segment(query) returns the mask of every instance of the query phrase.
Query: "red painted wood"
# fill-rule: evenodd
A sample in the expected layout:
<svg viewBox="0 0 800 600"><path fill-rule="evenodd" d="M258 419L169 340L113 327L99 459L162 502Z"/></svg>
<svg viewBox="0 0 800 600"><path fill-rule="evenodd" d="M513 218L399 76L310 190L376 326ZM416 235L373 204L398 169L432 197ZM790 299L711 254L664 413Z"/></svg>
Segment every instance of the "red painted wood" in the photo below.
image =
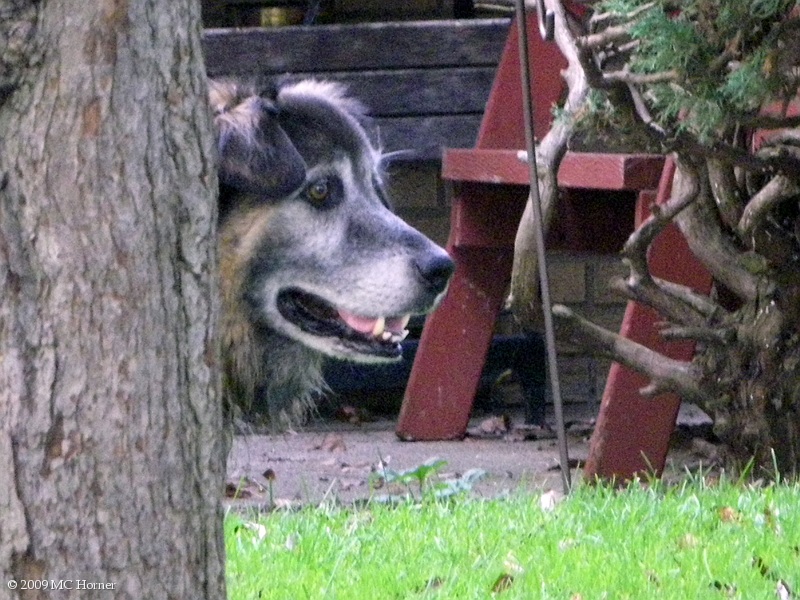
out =
<svg viewBox="0 0 800 600"><path fill-rule="evenodd" d="M522 149L526 147L524 123L522 89L519 66L518 31L517 23L512 22L488 101L476 144L477 148L511 148ZM567 65L556 44L543 41L538 32L538 16L532 11L527 17L529 56L532 71L535 75L531 90L535 105L534 128L537 137L545 136L552 122L552 106L557 103L564 85L560 73Z"/></svg>
<svg viewBox="0 0 800 600"><path fill-rule="evenodd" d="M527 199L528 188L524 186L501 186L466 181L454 183L454 195L451 211L451 223L449 249L458 248L473 247L513 249L513 243L524 206Z"/></svg>
<svg viewBox="0 0 800 600"><path fill-rule="evenodd" d="M649 383L646 377L614 362L611 368L606 384L596 425L590 443L589 455L584 470L584 476L590 480L594 478L628 480L639 474L655 473L660 475L663 470L681 399L673 394L666 394L653 398L645 398L637 391ZM652 244L649 259L651 272L658 277L687 285L699 292L708 293L712 283L711 277L700 262L693 256L677 227L673 223ZM631 301L627 306L620 333L624 337L641 343L674 359L690 361L695 350L692 342L667 342L659 336L657 323L662 319L655 311ZM668 160L655 201L662 205L670 197L674 164ZM642 193L638 204L637 226L649 215L652 198L652 193Z"/></svg>
<svg viewBox="0 0 800 600"><path fill-rule="evenodd" d="M399 438L405 440L437 440L458 439L464 436L484 363L494 331L494 324L506 293L513 256L513 248L457 248L451 250L457 269L444 302L427 320L420 342L418 353L411 372L396 431Z"/></svg>
<svg viewBox="0 0 800 600"><path fill-rule="evenodd" d="M660 155L637 154L580 153L568 152L564 157L559 169L558 176L559 186L567 188L585 188L609 190L636 190L655 189L658 184L664 164L664 157Z"/></svg>
<svg viewBox="0 0 800 600"><path fill-rule="evenodd" d="M791 117L800 115L800 96L797 96L789 102L785 107L783 103L773 103L762 108L762 113L773 116L784 116ZM757 149L767 140L774 135L785 130L779 129L762 129L754 132L751 142L753 149ZM800 12L800 8L796 12Z"/></svg>
<svg viewBox="0 0 800 600"><path fill-rule="evenodd" d="M516 149L493 149L475 148L473 149L445 149L443 153L442 168L442 177L447 180L481 182L497 184L507 184L528 185L529 179L529 170L525 158L519 158L520 150Z"/></svg>
<svg viewBox="0 0 800 600"><path fill-rule="evenodd" d="M559 169L558 179L560 187L605 190L639 190L656 188L664 165L663 155L635 154L586 153L568 152L564 157ZM475 181L499 184L529 185L529 173L524 151L520 156L520 151L511 149L476 149L448 149L444 151L442 174L444 179L459 181Z"/></svg>
<svg viewBox="0 0 800 600"><path fill-rule="evenodd" d="M477 247L457 246L453 242L458 236L454 227L447 249L456 264L456 270L443 303L426 321L400 413L396 433L403 440L429 440L458 439L464 435L487 352L493 335L496 318L502 306L509 283L513 258L513 245L493 246L491 240ZM457 224L468 206L477 214L488 214L484 205L503 206L505 234L514 237L507 229L511 224L515 228L521 216L527 197L526 189L466 183L456 186L451 219Z"/></svg>
<svg viewBox="0 0 800 600"><path fill-rule="evenodd" d="M396 431L401 439L428 440L461 438L464 434L497 315L501 308L510 278L515 232L526 198L524 188L515 205L512 197L511 205L491 203L496 194L509 194L502 186L469 186L465 183L453 199L451 232L447 247L456 264L456 271L443 304L427 319L407 387ZM525 148L525 143L516 23L512 23L476 143L477 148ZM535 127L539 135L546 133L552 120L551 107L559 98L563 85L559 72L566 63L555 44L545 42L536 34L529 37L529 55L537 78L531 89L536 107ZM533 33L538 28L536 13L530 13L527 25Z"/></svg>

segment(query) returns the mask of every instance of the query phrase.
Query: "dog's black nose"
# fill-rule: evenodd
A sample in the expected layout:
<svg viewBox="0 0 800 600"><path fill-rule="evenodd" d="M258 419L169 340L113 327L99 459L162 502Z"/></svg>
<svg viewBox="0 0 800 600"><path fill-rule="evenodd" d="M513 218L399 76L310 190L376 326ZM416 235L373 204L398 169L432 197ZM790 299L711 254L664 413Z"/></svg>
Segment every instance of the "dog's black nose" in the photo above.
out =
<svg viewBox="0 0 800 600"><path fill-rule="evenodd" d="M455 269L454 263L447 254L438 254L429 255L416 263L421 276L430 289L438 293L444 290Z"/></svg>

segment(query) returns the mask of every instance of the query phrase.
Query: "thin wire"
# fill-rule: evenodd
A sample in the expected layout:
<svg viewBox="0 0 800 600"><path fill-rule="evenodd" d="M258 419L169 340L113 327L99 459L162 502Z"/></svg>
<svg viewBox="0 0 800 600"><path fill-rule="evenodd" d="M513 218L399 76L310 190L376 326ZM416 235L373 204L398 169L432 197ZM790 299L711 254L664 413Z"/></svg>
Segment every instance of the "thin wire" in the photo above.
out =
<svg viewBox="0 0 800 600"><path fill-rule="evenodd" d="M548 272L544 239L544 231L539 186L538 170L535 149L534 124L534 108L531 93L532 72L528 54L528 42L524 0L516 0L516 15L519 31L519 49L526 141L530 180L530 190L529 201L532 205L534 217L534 233L538 264L542 305L544 320L549 379L554 404L561 470L564 493L568 494L571 488L571 481L568 450L563 411L563 405L558 370L557 357ZM540 14L539 18L544 20L545 16Z"/></svg>

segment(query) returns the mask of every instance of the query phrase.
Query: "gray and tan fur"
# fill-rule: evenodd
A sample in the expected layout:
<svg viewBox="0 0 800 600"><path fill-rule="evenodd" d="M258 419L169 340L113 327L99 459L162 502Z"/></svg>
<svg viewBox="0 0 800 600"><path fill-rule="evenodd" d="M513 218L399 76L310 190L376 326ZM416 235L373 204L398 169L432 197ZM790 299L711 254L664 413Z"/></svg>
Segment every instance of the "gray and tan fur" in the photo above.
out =
<svg viewBox="0 0 800 600"><path fill-rule="evenodd" d="M409 315L430 312L442 296L454 266L444 250L390 212L381 179L381 156L361 126L362 108L337 84L308 80L282 86L269 97L238 83L210 82L210 97L217 130L220 161L219 249L222 302L222 343L226 400L267 413L274 424L285 425L303 416L312 393L322 387L321 366L324 356L365 363L397 360Z"/></svg>

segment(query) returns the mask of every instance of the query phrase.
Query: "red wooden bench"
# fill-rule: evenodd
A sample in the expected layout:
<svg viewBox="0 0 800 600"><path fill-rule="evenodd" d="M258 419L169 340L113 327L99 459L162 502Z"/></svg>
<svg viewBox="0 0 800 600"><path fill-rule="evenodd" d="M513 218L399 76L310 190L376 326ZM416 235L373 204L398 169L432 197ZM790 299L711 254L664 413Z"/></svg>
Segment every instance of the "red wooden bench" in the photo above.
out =
<svg viewBox="0 0 800 600"><path fill-rule="evenodd" d="M397 435L404 440L458 439L464 436L485 358L510 280L515 233L528 195L528 166L518 153L525 147L516 22L510 29L474 149L446 149L443 158L443 177L453 182L451 229L447 247L458 267L444 304L427 321L411 373L397 427ZM675 398L642 399L637 392L647 381L615 363L608 378L585 472L589 476L628 478L638 472L663 469L670 434L674 426L679 400ZM592 190L588 204L604 203L609 191L629 190L637 194L636 221L620 222L625 212L612 202L605 202L601 215L607 217L606 223L597 223L596 215L583 215L586 227L622 228L626 235L646 214L657 195L661 202L668 196L671 173L660 156L615 154L567 153L559 171L559 183L566 196L558 201L571 202L579 224L588 190ZM559 70L566 64L556 45L533 35L529 37L529 54L535 77L532 91L536 108L535 131L540 139L551 124L551 106L558 101L563 85ZM689 252L675 228L659 238L651 253L656 275L691 285L702 291L710 286L710 279ZM655 332L656 315L638 304L628 303L621 333L677 358L689 358L693 349L685 345L666 345ZM538 27L535 15L530 15L529 30Z"/></svg>

